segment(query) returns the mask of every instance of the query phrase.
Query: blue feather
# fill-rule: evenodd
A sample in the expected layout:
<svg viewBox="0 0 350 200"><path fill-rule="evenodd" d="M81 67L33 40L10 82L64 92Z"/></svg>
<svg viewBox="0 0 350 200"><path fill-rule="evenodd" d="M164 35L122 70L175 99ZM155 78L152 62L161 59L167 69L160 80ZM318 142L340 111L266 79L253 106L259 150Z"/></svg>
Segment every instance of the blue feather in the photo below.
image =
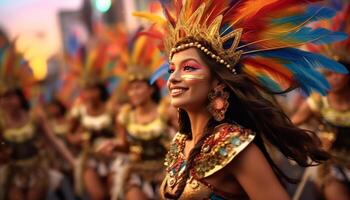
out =
<svg viewBox="0 0 350 200"><path fill-rule="evenodd" d="M295 80L297 81L301 88L306 94L310 94L314 90L324 95L330 88L329 84L322 74L321 74L315 69L321 67L339 73L348 73L345 67L341 64L321 55L292 48L286 48L273 51L260 52L258 55L269 58L282 60L284 66L290 70L293 74Z"/></svg>
<svg viewBox="0 0 350 200"><path fill-rule="evenodd" d="M339 63L322 55L305 51L293 48L283 48L285 49L280 49L271 51L267 51L258 53L257 54L265 57L274 58L278 58L287 61L298 63L302 66L306 66L309 68L314 68L321 67L335 72L344 74L348 73L346 67Z"/></svg>
<svg viewBox="0 0 350 200"><path fill-rule="evenodd" d="M312 91L316 91L323 95L326 95L327 91L331 90L330 89L330 86L328 82L322 74L315 70L301 66L295 63L290 63L286 65L293 73L296 80L305 93L309 95Z"/></svg>
<svg viewBox="0 0 350 200"><path fill-rule="evenodd" d="M291 40L303 42L311 42L315 44L326 44L330 43L344 40L347 38L347 34L342 32L334 32L323 28L313 29L308 27L304 27L300 29L300 30L286 34L282 39L287 41Z"/></svg>
<svg viewBox="0 0 350 200"><path fill-rule="evenodd" d="M285 17L277 19L274 19L272 22L273 25L283 25L287 23L296 24L296 25L301 24L305 22L311 22L320 20L324 19L328 19L334 17L336 13L337 12L333 9L327 7L313 6L309 6L305 12L297 15Z"/></svg>
<svg viewBox="0 0 350 200"><path fill-rule="evenodd" d="M167 74L168 72L169 67L169 63L165 63L162 65L151 75L150 80L150 84L152 84L161 77Z"/></svg>
<svg viewBox="0 0 350 200"><path fill-rule="evenodd" d="M278 83L277 83L269 77L265 75L260 75L257 77L260 83L269 89L274 92L278 92L276 93L282 92L282 89Z"/></svg>

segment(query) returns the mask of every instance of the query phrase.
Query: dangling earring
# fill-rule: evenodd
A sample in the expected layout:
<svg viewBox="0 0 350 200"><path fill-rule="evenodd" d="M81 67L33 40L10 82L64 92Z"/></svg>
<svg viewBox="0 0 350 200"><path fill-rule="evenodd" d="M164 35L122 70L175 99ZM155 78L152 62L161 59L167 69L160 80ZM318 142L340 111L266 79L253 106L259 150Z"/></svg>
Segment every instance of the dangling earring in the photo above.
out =
<svg viewBox="0 0 350 200"><path fill-rule="evenodd" d="M209 101L208 110L216 121L222 121L224 118L229 105L228 99L229 97L229 93L225 91L224 90L225 86L223 85L221 85L213 89L215 90L211 92L208 95Z"/></svg>

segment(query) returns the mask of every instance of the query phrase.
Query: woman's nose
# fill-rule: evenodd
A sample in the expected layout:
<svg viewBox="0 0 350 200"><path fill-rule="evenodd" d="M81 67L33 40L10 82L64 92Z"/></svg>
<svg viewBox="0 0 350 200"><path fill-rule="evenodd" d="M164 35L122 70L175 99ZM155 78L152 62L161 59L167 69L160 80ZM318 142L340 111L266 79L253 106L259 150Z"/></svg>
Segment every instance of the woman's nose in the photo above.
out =
<svg viewBox="0 0 350 200"><path fill-rule="evenodd" d="M180 71L174 71L174 72L170 74L170 76L168 80L170 83L180 82L181 80L181 76L179 72Z"/></svg>

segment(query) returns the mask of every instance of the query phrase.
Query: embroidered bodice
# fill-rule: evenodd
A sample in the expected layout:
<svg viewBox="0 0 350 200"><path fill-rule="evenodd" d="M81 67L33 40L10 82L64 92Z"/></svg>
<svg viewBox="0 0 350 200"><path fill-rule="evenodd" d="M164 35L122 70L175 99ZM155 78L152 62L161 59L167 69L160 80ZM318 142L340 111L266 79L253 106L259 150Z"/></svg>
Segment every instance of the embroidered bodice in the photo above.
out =
<svg viewBox="0 0 350 200"><path fill-rule="evenodd" d="M94 116L88 114L87 109L85 106L81 106L77 108L75 108L74 112L72 112L73 117L79 119L81 126L85 132L86 131L89 135L91 141L93 141L98 138L109 138L114 137L114 124L113 115L107 111L99 115Z"/></svg>
<svg viewBox="0 0 350 200"><path fill-rule="evenodd" d="M215 187L203 181L203 179L214 174L225 167L228 164L244 149L253 141L255 134L247 129L244 129L236 125L227 124L223 124L215 128L215 133L211 135L205 140L200 152L195 159L195 163L193 169L191 169L189 178L180 199L217 199L221 196L228 198L234 198L229 194L223 194L215 189ZM167 174L163 182L161 189L162 196L166 199L164 195L170 191L170 188L174 189L181 179L181 176L186 166L186 161L183 152L187 136L181 133L177 133L172 143L169 151L166 157L165 164Z"/></svg>
<svg viewBox="0 0 350 200"><path fill-rule="evenodd" d="M314 112L318 113L323 119L332 124L337 126L346 127L350 127L350 110L344 111L339 111L331 107L328 102L327 97L318 95L319 94L312 94L310 98L307 99L308 104L312 110Z"/></svg>
<svg viewBox="0 0 350 200"><path fill-rule="evenodd" d="M147 123L138 123L136 119L136 115L134 111L131 106L127 105L122 108L119 114L118 119L119 123L124 126L128 134L128 140L131 146L130 148L133 153L139 154L142 160L162 159L166 155L166 150L164 146L164 141L167 136L167 124L161 113L159 111L156 118L151 121Z"/></svg>
<svg viewBox="0 0 350 200"><path fill-rule="evenodd" d="M56 121L52 120L50 123L50 124L55 135L59 137L63 137L67 134L69 130L69 126L68 123L59 123Z"/></svg>
<svg viewBox="0 0 350 200"><path fill-rule="evenodd" d="M10 157L13 159L23 159L31 157L37 154L38 152L38 148L36 145L37 137L37 133L38 131L33 121L28 121L28 122L23 125L24 126L14 128L10 128L6 127L3 125L0 126L0 131L5 142L7 147L11 148L11 153Z"/></svg>

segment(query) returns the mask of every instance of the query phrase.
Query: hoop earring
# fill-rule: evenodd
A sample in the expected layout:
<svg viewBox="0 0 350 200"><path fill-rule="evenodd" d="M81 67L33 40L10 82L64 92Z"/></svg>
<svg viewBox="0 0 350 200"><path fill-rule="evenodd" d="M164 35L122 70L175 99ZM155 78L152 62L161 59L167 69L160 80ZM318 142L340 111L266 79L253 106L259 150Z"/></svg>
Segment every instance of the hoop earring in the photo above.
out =
<svg viewBox="0 0 350 200"><path fill-rule="evenodd" d="M224 118L229 105L228 99L229 97L229 93L225 91L224 90L225 86L223 85L219 85L221 86L216 87L213 91L208 94L209 102L209 104L207 108L210 113L216 121L222 121Z"/></svg>

